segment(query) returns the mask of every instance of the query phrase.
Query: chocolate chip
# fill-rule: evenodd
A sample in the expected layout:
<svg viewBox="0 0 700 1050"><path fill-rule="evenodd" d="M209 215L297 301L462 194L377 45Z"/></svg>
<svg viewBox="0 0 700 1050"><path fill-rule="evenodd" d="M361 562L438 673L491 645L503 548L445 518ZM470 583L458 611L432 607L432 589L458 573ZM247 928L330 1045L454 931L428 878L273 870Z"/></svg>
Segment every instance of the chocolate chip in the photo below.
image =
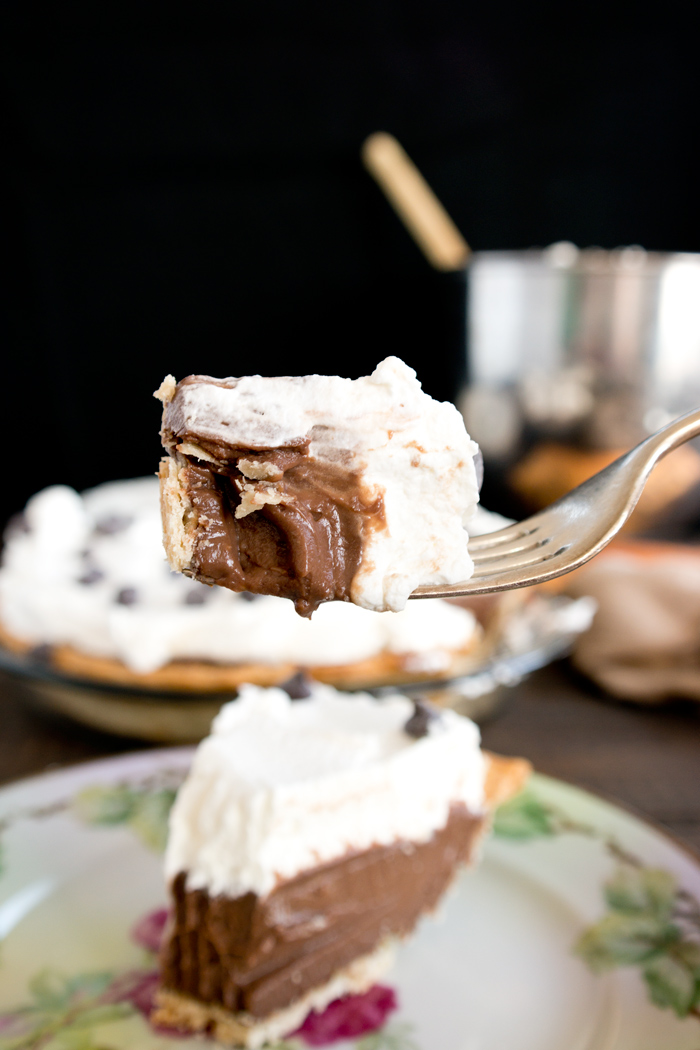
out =
<svg viewBox="0 0 700 1050"><path fill-rule="evenodd" d="M137 589L133 587L126 587L119 591L115 599L117 603L128 606L137 604L139 600L139 595Z"/></svg>
<svg viewBox="0 0 700 1050"><path fill-rule="evenodd" d="M248 591L242 591L238 592L241 599L248 602L252 602L258 599L259 595L254 594Z"/></svg>
<svg viewBox="0 0 700 1050"><path fill-rule="evenodd" d="M123 531L132 523L133 517L115 514L106 516L97 520L93 531L98 535L113 535Z"/></svg>
<svg viewBox="0 0 700 1050"><path fill-rule="evenodd" d="M308 698L312 695L311 680L305 672L300 671L278 686L287 693L291 700L300 700Z"/></svg>
<svg viewBox="0 0 700 1050"><path fill-rule="evenodd" d="M184 604L190 606L196 606L205 604L209 597L208 591L202 585L201 589L191 590L185 595Z"/></svg>
<svg viewBox="0 0 700 1050"><path fill-rule="evenodd" d="M91 585L96 583L103 579L105 575L103 571L95 567L91 567L83 575L79 577L77 582L83 585Z"/></svg>
<svg viewBox="0 0 700 1050"><path fill-rule="evenodd" d="M428 701L420 699L414 699L414 712L404 726L404 732L413 738L419 739L427 735L429 731L430 724L440 717L439 711Z"/></svg>

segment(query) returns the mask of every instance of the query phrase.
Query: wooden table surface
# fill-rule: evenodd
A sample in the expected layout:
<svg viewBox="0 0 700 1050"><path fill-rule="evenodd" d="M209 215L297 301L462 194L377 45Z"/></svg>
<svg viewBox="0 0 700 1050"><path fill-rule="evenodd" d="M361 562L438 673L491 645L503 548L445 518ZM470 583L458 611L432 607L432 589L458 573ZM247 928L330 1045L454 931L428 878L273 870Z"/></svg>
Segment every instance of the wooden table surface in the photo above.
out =
<svg viewBox="0 0 700 1050"><path fill-rule="evenodd" d="M483 728L484 746L501 753L524 755L532 761L536 769L601 794L655 820L700 852L700 704L682 703L652 708L631 706L612 701L573 673L564 662L539 671L513 689L503 711ZM114 754L147 746L136 741L107 736L32 710L21 701L8 678L0 678L0 782L4 782L82 760Z"/></svg>

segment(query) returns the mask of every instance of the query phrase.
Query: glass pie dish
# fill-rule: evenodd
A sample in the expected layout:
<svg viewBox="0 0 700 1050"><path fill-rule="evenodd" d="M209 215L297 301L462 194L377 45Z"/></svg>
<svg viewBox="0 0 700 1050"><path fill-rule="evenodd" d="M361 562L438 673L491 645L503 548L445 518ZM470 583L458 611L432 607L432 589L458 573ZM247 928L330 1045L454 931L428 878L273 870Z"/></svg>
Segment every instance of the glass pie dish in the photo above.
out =
<svg viewBox="0 0 700 1050"><path fill-rule="evenodd" d="M384 689L400 687L404 692L429 698L434 703L452 708L479 722L494 716L506 701L510 688L531 672L566 654L577 634L589 627L596 604L589 598L570 599L564 596L535 592L507 608L500 607L495 615L484 615L489 643L465 673L433 677L427 668L420 674L393 675L390 683L379 678L348 683L349 689L363 688L380 695ZM0 670L9 683L27 702L105 732L160 743L187 743L203 738L220 706L235 694L235 689L198 691L127 685L59 670L51 664L49 650L41 646L19 653L0 645Z"/></svg>

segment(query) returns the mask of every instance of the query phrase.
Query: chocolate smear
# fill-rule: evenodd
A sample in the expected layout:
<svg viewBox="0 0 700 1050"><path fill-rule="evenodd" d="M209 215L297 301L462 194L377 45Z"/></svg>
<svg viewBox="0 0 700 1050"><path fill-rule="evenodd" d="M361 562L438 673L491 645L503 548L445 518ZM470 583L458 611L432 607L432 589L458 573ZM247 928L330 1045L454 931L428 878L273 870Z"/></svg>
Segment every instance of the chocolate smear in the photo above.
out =
<svg viewBox="0 0 700 1050"><path fill-rule="evenodd" d="M430 726L435 720L440 718L440 712L429 701L421 699L414 699L414 712L404 726L404 732L411 737L415 739L419 739L428 735Z"/></svg>

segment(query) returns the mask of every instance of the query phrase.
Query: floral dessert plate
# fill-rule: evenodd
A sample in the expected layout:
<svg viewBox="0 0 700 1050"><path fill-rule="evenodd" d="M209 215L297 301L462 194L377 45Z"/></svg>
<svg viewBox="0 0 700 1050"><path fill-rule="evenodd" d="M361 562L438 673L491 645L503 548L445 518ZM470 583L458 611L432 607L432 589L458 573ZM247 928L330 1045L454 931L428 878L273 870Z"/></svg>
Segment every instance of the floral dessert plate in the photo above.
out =
<svg viewBox="0 0 700 1050"><path fill-rule="evenodd" d="M327 1045L364 1050L700 1050L700 862L659 831L607 803L557 781L535 775L526 792L500 809L480 868L461 877L439 918L424 922L416 936L405 945L385 983L362 996L339 1000L277 1046L277 1050ZM0 1050L156 1050L204 1048L213 1044L154 1027L148 1022L157 983L156 952L166 916L160 857L169 807L190 760L189 748L138 753L66 769L12 785L0 791Z"/></svg>

